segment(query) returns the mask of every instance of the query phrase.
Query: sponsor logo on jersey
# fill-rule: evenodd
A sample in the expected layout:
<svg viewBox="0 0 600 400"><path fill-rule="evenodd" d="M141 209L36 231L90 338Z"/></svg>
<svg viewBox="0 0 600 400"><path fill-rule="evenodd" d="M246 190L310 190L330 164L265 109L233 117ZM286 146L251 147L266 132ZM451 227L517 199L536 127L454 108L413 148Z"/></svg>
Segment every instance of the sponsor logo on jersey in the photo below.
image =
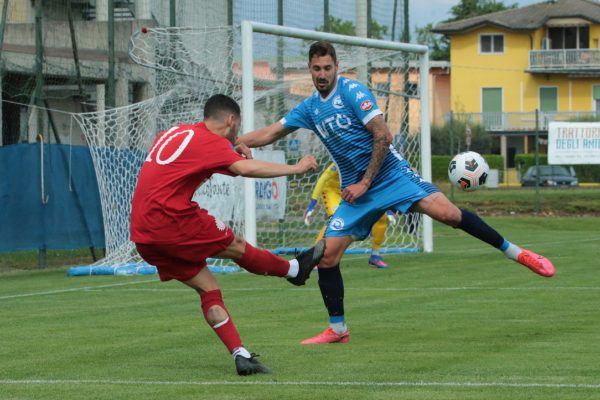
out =
<svg viewBox="0 0 600 400"><path fill-rule="evenodd" d="M348 86L349 91L351 91L355 88L359 86L358 85L357 83L353 83Z"/></svg>
<svg viewBox="0 0 600 400"><path fill-rule="evenodd" d="M360 107L362 111L368 111L372 109L373 107L373 103L371 100L367 99L361 103Z"/></svg>
<svg viewBox="0 0 600 400"><path fill-rule="evenodd" d="M361 91L359 91L356 95L356 101L358 101L367 95Z"/></svg>
<svg viewBox="0 0 600 400"><path fill-rule="evenodd" d="M340 134L336 128L347 129L353 124L350 118L344 114L336 113L335 116L330 116L315 124L315 126L318 132L323 138L327 138L331 135Z"/></svg>
<svg viewBox="0 0 600 400"><path fill-rule="evenodd" d="M340 109L344 107L344 105L342 101L340 96L338 95L339 96L335 96L332 102L333 107L337 109Z"/></svg>
<svg viewBox="0 0 600 400"><path fill-rule="evenodd" d="M333 219L330 224L330 228L337 231L342 230L344 226L344 222L343 218L337 217Z"/></svg>
<svg viewBox="0 0 600 400"><path fill-rule="evenodd" d="M315 108L314 113L315 115L319 115L320 112L318 108Z"/></svg>

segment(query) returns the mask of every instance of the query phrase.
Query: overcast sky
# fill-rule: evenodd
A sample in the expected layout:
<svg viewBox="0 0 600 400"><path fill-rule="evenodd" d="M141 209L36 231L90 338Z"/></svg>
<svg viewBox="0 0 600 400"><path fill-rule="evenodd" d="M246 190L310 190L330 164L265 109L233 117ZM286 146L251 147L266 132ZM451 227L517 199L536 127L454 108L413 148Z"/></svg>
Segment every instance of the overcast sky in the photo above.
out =
<svg viewBox="0 0 600 400"><path fill-rule="evenodd" d="M422 27L430 23L435 25L451 17L450 9L459 3L459 0L409 0L409 19L411 40L415 41L415 27ZM285 14L284 21L286 26L308 29L314 29L323 24L323 0L290 0L284 3ZM273 7L272 0L257 0L253 1L234 1L234 20L238 22L245 19L275 24L277 20L277 7ZM356 15L355 0L329 0L329 11L332 16L344 20L356 21ZM372 0L372 10L373 18L381 24L391 28L393 14L391 5L394 0ZM543 2L548 0L500 0L506 5L516 4L521 7ZM403 0L398 0L398 8L396 39L400 36L403 10ZM389 28L386 39L390 39L391 32Z"/></svg>
<svg viewBox="0 0 600 400"><path fill-rule="evenodd" d="M430 23L436 24L451 17L450 10L451 8L459 3L459 0L429 0L425 1L421 0L410 0L409 5L409 16L411 28L411 37L414 37L415 26L422 27ZM514 1L507 0L502 2L507 5L511 5L516 3L520 7L542 2L545 0L522 0Z"/></svg>

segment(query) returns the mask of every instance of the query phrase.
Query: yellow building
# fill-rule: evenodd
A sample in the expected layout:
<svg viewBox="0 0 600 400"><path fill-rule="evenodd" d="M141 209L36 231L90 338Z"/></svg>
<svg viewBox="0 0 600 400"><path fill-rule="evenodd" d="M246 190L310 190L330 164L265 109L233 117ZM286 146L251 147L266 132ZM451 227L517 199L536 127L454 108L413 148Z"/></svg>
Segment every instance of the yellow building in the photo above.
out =
<svg viewBox="0 0 600 400"><path fill-rule="evenodd" d="M555 0L453 22L438 24L433 31L447 35L451 44L451 107L456 117L484 125L489 132L500 137L501 151L509 168L514 166L514 154L531 152L535 148L536 110L539 110L536 129L541 133L540 148L544 153L548 122L554 120L571 120L595 118L600 112L600 3L592 0Z"/></svg>

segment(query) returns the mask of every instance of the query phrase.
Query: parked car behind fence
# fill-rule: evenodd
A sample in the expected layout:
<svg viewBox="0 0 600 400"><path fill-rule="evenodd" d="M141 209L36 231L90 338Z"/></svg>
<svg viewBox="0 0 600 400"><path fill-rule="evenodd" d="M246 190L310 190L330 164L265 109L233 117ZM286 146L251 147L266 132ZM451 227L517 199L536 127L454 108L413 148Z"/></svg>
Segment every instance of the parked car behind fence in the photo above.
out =
<svg viewBox="0 0 600 400"><path fill-rule="evenodd" d="M522 186L536 186L536 177L539 176L539 182L540 186L563 187L577 187L579 184L574 168L569 168L557 165L542 165L538 166L533 166L529 167L526 173L522 176L521 181Z"/></svg>

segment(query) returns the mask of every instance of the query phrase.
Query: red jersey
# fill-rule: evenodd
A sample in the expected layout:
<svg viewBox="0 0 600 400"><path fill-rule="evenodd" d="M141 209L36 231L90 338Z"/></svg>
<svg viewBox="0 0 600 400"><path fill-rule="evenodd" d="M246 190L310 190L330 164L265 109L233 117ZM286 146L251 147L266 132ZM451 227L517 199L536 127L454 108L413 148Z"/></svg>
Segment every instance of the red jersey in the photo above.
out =
<svg viewBox="0 0 600 400"><path fill-rule="evenodd" d="M227 169L231 164L246 158L235 152L230 141L209 131L203 122L196 124L183 124L172 128L158 135L141 169L135 191L133 196L130 233L132 242L150 244L169 244L200 243L204 242L202 233L210 230L204 224L215 224L214 218L206 218L207 212L191 199L197 188L215 173L236 176Z"/></svg>

